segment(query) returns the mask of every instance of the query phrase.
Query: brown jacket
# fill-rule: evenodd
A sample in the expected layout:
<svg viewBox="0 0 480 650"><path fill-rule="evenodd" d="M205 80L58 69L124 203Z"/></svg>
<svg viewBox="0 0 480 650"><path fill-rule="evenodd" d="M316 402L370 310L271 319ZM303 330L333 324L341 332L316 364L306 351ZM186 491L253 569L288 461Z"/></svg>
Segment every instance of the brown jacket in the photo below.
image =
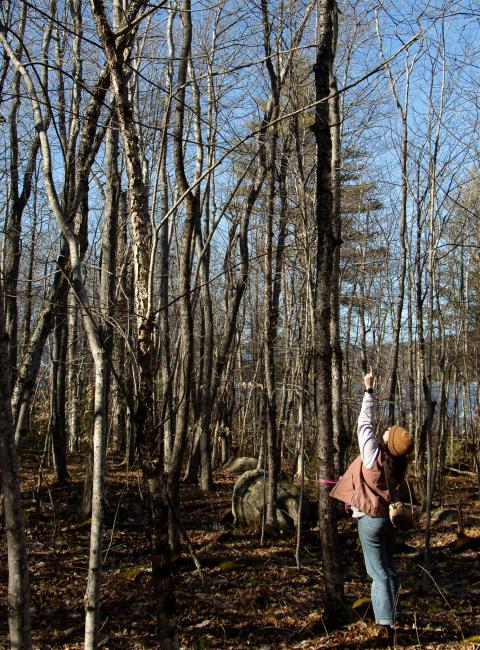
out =
<svg viewBox="0 0 480 650"><path fill-rule="evenodd" d="M362 462L361 456L357 457L348 468L345 473L331 491L330 496L358 509L363 513L373 517L387 516L389 500L383 464L383 454L379 452L372 468L367 470Z"/></svg>

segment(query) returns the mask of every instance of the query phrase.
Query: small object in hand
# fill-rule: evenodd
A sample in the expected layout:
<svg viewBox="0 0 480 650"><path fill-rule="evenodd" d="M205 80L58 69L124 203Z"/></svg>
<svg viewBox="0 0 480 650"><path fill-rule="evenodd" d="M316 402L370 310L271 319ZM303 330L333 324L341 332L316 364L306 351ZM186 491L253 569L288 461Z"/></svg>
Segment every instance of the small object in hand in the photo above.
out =
<svg viewBox="0 0 480 650"><path fill-rule="evenodd" d="M407 531L411 529L413 525L413 514L411 509L408 505L401 502L394 502L389 505L389 516L392 523L394 527L398 529L403 531Z"/></svg>

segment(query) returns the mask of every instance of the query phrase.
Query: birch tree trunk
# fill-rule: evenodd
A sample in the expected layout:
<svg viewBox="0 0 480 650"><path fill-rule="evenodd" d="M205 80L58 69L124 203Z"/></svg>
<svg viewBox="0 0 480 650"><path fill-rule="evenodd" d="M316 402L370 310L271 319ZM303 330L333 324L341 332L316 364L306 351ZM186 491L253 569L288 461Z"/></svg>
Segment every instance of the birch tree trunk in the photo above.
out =
<svg viewBox="0 0 480 650"><path fill-rule="evenodd" d="M58 197L53 177L52 157L45 123L34 85L28 71L17 58L2 33L0 31L0 40L7 54L15 67L21 74L30 97L37 131L39 135L42 155L44 181L50 207L59 225L68 248L71 271L71 285L80 305L84 326L95 368L93 441L94 455L93 465L92 520L90 542L89 569L85 599L86 620L85 625L85 648L96 648L97 643L102 552L104 472L105 457L104 390L104 353L98 334L98 327L93 320L82 275L79 239L73 230Z"/></svg>
<svg viewBox="0 0 480 650"><path fill-rule="evenodd" d="M85 650L94 650L98 645L98 633L100 609L100 592L102 561L103 535L105 466L106 448L105 415L105 355L99 340L95 339L95 345L90 345L94 363L95 377L93 406L94 410L93 437L92 499L92 505L89 562L87 585L84 598L85 606Z"/></svg>
<svg viewBox="0 0 480 650"><path fill-rule="evenodd" d="M134 285L134 306L136 317L138 380L135 401L134 425L144 479L149 493L151 521L152 571L156 614L160 647L164 650L174 650L179 646L171 617L174 606L170 572L170 559L167 535L168 507L166 485L162 466L154 452L153 387L153 362L155 349L152 333L154 323L152 297L152 238L147 189L143 175L142 158L128 85L128 76L125 72L125 45L118 44L106 16L104 3L100 0L91 0L91 10L110 73L112 90L115 101L123 145L128 185L128 208L133 257ZM124 18L124 24L128 26L138 13L143 3L131 2ZM185 7L190 21L190 7Z"/></svg>
<svg viewBox="0 0 480 650"><path fill-rule="evenodd" d="M429 203L428 210L429 218L428 233L428 279L429 283L428 300L428 349L426 361L426 370L424 384L424 396L427 404L426 435L427 469L425 492L426 517L424 541L424 565L427 571L431 563L431 516L435 478L435 466L433 432L433 418L436 405L432 398L433 347L434 342L433 325L435 302L434 297L437 250L436 252L436 242L435 223L435 217L437 206L437 179L439 172L437 165L439 153L441 124L443 119L445 79L445 35L442 31L443 41L438 49L442 49L442 74L439 106L435 105L433 94L433 81L435 77L432 70L432 83L430 91L430 115L433 145L429 161ZM470 409L470 383L467 376L468 405ZM433 119L438 119L436 131L433 135ZM424 577L424 584L427 585L427 576L425 572Z"/></svg>
<svg viewBox="0 0 480 650"><path fill-rule="evenodd" d="M19 445L26 427L28 412L46 340L53 327L56 307L63 299L69 286L65 274L59 271L55 275L46 297L37 317L28 345L23 352L22 360L17 373L17 378L12 397L12 409L15 425L15 437L17 446ZM79 238L79 247L78 251L81 262L86 248L85 233L87 218L88 179L91 168L105 131L100 131L95 139L100 112L108 89L109 77L107 69L103 68L94 87L90 93L90 99L84 114L83 126L79 146L75 158L76 185L73 197L65 209L68 222L76 220L75 231ZM61 267L62 261L69 256L67 241L63 241L57 266ZM15 55L2 35L0 39L6 50ZM48 116L43 123L45 132L49 121ZM72 6L77 6L79 2L74 2Z"/></svg>
<svg viewBox="0 0 480 650"><path fill-rule="evenodd" d="M66 378L67 406L67 423L68 445L70 452L78 452L80 439L80 405L79 401L80 379L78 375L78 362L76 356L78 348L78 337L79 333L77 304L73 292L69 292L67 300L68 335L67 348L67 374Z"/></svg>
<svg viewBox="0 0 480 650"><path fill-rule="evenodd" d="M200 307L201 329L199 340L199 368L196 395L199 414L199 424L200 478L201 489L205 492L213 490L211 414L211 389L214 346L214 324L212 302L210 291L210 250L208 238L209 234L209 207L208 203L209 199L207 190L210 180L208 176L206 182L204 206L206 216L205 233L205 244L202 230L200 198L201 185L198 181L202 175L204 157L201 125L202 120L200 90L195 75L193 58L190 54L189 61L189 67L195 116L194 121L194 128L196 147L196 163L194 175L195 195L199 204L200 213L194 223L194 240L199 259L198 274L200 285ZM213 146L210 146L210 160L213 161L214 155Z"/></svg>

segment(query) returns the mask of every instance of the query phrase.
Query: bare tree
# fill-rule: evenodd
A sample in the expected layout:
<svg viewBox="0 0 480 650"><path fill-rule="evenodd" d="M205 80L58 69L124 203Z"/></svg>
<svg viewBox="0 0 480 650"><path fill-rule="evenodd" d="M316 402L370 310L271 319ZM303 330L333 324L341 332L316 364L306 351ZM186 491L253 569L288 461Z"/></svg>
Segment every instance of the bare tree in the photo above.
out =
<svg viewBox="0 0 480 650"><path fill-rule="evenodd" d="M144 479L149 491L150 511L152 522L152 572L154 583L155 606L161 647L167 650L178 646L171 615L173 597L169 569L169 551L167 537L168 506L167 501L166 482L161 464L154 454L153 362L155 350L152 333L154 318L151 269L151 225L148 204L148 195L143 173L139 136L136 128L128 85L128 78L124 72L124 47L116 43L114 35L106 16L104 3L99 0L91 0L91 8L97 32L105 54L111 77L112 92L115 100L124 152L128 183L128 209L133 255L134 283L134 306L136 318L138 381L135 403L134 423L136 438L140 453ZM131 2L123 23L129 27L141 9L141 2ZM183 16L190 21L189 6Z"/></svg>
<svg viewBox="0 0 480 650"><path fill-rule="evenodd" d="M329 0L320 0L317 6L317 54L314 68L316 101L314 132L317 147L316 178L316 204L315 208L317 243L314 306L314 365L317 382L315 395L318 432L317 460L319 473L322 479L335 480L334 465L332 390L332 355L330 330L331 324L331 305L333 256L335 245L333 234L332 152L328 99L335 47L334 35L337 16L336 2ZM334 505L324 485L320 483L319 494L319 524L325 582L325 620L327 625L340 624L349 618L349 611L345 599L343 574L340 555Z"/></svg>
<svg viewBox="0 0 480 650"><path fill-rule="evenodd" d="M0 281L0 460L8 558L8 620L11 646L20 650L29 650L32 646L31 635L29 578L21 504L21 497L11 404L10 376L8 371L9 363L8 336L6 332L3 306L4 296L3 282Z"/></svg>
<svg viewBox="0 0 480 650"><path fill-rule="evenodd" d="M397 390L398 372L398 359L404 306L407 263L406 232L407 222L408 174L407 166L409 141L408 120L410 85L410 80L419 52L415 52L410 62L407 49L405 59L404 91L403 104L390 67L386 66L392 94L401 119L402 130L401 145L401 185L402 189L399 232L400 260L398 296L393 327L393 343L391 351L391 364L388 394L389 410L388 418L391 425L395 420L395 398ZM377 33L382 61L386 62L383 52L383 42L377 13Z"/></svg>

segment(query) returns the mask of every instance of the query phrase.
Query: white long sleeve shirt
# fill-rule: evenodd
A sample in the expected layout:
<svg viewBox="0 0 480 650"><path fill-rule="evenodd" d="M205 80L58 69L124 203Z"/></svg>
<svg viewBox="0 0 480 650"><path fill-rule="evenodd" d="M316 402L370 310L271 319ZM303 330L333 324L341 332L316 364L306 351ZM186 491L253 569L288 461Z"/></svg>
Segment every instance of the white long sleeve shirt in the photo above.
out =
<svg viewBox="0 0 480 650"><path fill-rule="evenodd" d="M357 432L359 448L362 461L366 469L371 469L375 463L380 447L374 433L375 401L373 395L365 392L360 413L358 419L357 428Z"/></svg>
<svg viewBox="0 0 480 650"><path fill-rule="evenodd" d="M357 427L357 434L360 453L363 464L366 469L371 469L375 462L379 452L380 446L374 434L375 400L372 394L365 392L360 413L358 418ZM352 506L352 516L357 519L365 515L362 511Z"/></svg>

